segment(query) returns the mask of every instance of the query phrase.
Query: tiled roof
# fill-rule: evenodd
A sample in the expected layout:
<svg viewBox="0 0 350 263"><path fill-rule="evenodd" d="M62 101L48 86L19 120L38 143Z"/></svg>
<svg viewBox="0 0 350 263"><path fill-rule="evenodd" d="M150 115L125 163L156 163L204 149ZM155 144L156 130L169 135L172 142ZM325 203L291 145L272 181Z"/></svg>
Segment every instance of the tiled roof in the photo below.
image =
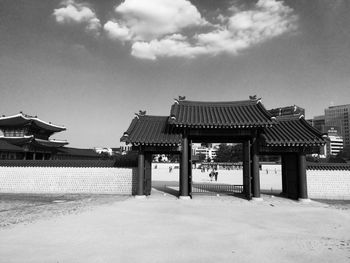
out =
<svg viewBox="0 0 350 263"><path fill-rule="evenodd" d="M139 116L134 118L131 123L128 129L121 138L122 142L145 145L167 145L178 146L181 142L181 134L176 133L176 128L168 124L169 117L163 116L153 116L145 115L143 116Z"/></svg>
<svg viewBox="0 0 350 263"><path fill-rule="evenodd" d="M174 103L171 108L170 117L170 124L182 127L230 128L262 127L266 127L272 125L271 116L259 100L252 100L229 102L202 102L181 100Z"/></svg>
<svg viewBox="0 0 350 263"><path fill-rule="evenodd" d="M321 133L310 125L303 117L294 117L287 116L289 117L278 117L274 125L268 128L264 129L264 133L265 145L270 146L320 146L326 143L324 140Z"/></svg>
<svg viewBox="0 0 350 263"><path fill-rule="evenodd" d="M35 117L21 113L16 115L10 116L4 116L0 117L0 127L20 127L26 125L34 125L38 127L39 128L52 132L58 132L66 130L66 128L62 126L55 125L49 122L50 123L41 120L35 116Z"/></svg>
<svg viewBox="0 0 350 263"><path fill-rule="evenodd" d="M350 163L320 163L308 162L307 165L307 169L310 170L343 170L350 171Z"/></svg>
<svg viewBox="0 0 350 263"><path fill-rule="evenodd" d="M6 151L19 152L23 152L23 149L21 147L11 144L4 140L0 140L0 151Z"/></svg>
<svg viewBox="0 0 350 263"><path fill-rule="evenodd" d="M10 144L16 145L20 146L24 144L29 143L33 140L34 137L32 136L15 137L7 137L1 136L0 139L0 141L5 141L9 143Z"/></svg>
<svg viewBox="0 0 350 263"><path fill-rule="evenodd" d="M62 154L71 156L84 157L100 157L100 156L95 150L91 149L85 149L66 147L62 147L58 149L58 154Z"/></svg>
<svg viewBox="0 0 350 263"><path fill-rule="evenodd" d="M114 167L115 165L115 160L110 159L106 160L96 159L94 160L0 160L0 166L7 167Z"/></svg>
<svg viewBox="0 0 350 263"><path fill-rule="evenodd" d="M6 141L10 144L21 146L25 144L30 144L35 146L44 147L54 148L61 147L68 144L69 143L65 141L55 140L44 140L36 138L33 137L35 136L25 136L21 137L0 137L0 141Z"/></svg>

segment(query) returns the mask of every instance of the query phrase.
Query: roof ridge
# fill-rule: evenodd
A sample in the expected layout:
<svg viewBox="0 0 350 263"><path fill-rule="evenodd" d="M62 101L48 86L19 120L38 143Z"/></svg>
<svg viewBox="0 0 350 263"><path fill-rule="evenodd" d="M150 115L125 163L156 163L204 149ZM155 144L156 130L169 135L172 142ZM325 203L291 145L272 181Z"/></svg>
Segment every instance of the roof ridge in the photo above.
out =
<svg viewBox="0 0 350 263"><path fill-rule="evenodd" d="M206 105L231 105L248 104L257 104L260 100L258 99L254 99L256 100L249 100L231 101L201 101L183 100L178 102L178 104L189 104Z"/></svg>
<svg viewBox="0 0 350 263"><path fill-rule="evenodd" d="M299 114L295 114L297 115L285 115L275 116L276 120L279 121L283 121L298 120L305 117L303 116L305 115Z"/></svg>
<svg viewBox="0 0 350 263"><path fill-rule="evenodd" d="M158 121L166 119L169 119L169 116L165 116L151 115L144 115L142 116L137 117L139 118L135 117L136 118L140 120L145 119L147 119L149 121Z"/></svg>

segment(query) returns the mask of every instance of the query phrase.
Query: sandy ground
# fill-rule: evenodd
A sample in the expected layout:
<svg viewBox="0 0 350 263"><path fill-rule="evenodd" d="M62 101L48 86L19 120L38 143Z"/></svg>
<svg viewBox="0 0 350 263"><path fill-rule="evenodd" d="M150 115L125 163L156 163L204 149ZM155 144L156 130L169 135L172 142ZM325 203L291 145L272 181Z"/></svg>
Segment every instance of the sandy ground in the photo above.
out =
<svg viewBox="0 0 350 263"><path fill-rule="evenodd" d="M350 205L344 204L340 207L333 204L314 202L304 204L291 200L265 195L263 202L254 202L230 196L196 196L191 200L180 200L170 194L154 189L151 196L145 199L136 199L132 197L108 196L53 196L39 197L36 213L40 215L32 220L3 226L0 230L0 262L166 262L350 262ZM38 197L26 198L27 208L21 207L21 201L12 195L18 209L11 205L12 201L1 196L3 204L7 203L7 209L31 212ZM17 213L7 211L7 217L19 217ZM4 219L3 210L0 214L0 220ZM66 199L70 201L53 202Z"/></svg>
<svg viewBox="0 0 350 263"><path fill-rule="evenodd" d="M137 199L127 196L103 195L0 195L0 262L135 262L302 262L350 262L350 202L340 201L328 201L303 203L269 195L263 195L263 202L248 201L242 198L225 195L194 195L192 200L180 200L176 197L178 188L178 170L153 170L153 184L152 195L145 199ZM224 184L242 184L242 171L219 171L218 182L210 181L208 174L197 171L193 172L193 183ZM281 182L280 173L261 171L261 188L268 192L279 191ZM167 186L167 192L163 191L163 186Z"/></svg>
<svg viewBox="0 0 350 263"><path fill-rule="evenodd" d="M83 212L83 211L92 209L103 204L113 203L119 200L124 200L130 197L126 196L98 195L33 195L21 194L0 194L0 228L7 228L19 224L28 224L36 221L40 219L48 219L54 217Z"/></svg>

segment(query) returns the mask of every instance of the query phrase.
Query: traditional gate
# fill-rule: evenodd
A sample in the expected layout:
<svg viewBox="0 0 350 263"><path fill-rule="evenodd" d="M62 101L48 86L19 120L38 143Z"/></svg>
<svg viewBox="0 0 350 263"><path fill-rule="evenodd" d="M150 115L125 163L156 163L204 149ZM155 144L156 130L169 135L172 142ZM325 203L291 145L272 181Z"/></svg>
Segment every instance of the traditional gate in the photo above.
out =
<svg viewBox="0 0 350 263"><path fill-rule="evenodd" d="M180 162L179 195L181 199L191 197L192 193L191 144L197 142L239 142L244 144L243 173L243 191L247 199L260 199L259 154L266 153L280 153L284 159L282 170L282 178L284 189L290 198L307 198L305 154L319 151L319 147L325 143L321 134L310 126L302 116L290 116L286 119L274 116L263 106L260 100L253 97L249 100L230 102L202 102L188 101L180 96L171 107L170 116L149 116L144 112L140 111L133 120L129 128L124 134L120 141L133 144L133 150L139 151L139 174L137 194L141 196L150 194L150 185L151 175L147 154L164 152L180 154Z"/></svg>

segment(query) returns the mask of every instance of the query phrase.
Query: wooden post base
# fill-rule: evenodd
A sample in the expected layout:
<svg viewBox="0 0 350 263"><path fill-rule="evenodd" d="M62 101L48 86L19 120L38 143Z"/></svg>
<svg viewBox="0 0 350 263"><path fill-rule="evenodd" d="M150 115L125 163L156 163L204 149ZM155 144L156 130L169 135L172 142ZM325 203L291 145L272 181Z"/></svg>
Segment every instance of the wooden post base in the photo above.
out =
<svg viewBox="0 0 350 263"><path fill-rule="evenodd" d="M179 199L182 200L191 200L191 197L189 196L179 196Z"/></svg>

